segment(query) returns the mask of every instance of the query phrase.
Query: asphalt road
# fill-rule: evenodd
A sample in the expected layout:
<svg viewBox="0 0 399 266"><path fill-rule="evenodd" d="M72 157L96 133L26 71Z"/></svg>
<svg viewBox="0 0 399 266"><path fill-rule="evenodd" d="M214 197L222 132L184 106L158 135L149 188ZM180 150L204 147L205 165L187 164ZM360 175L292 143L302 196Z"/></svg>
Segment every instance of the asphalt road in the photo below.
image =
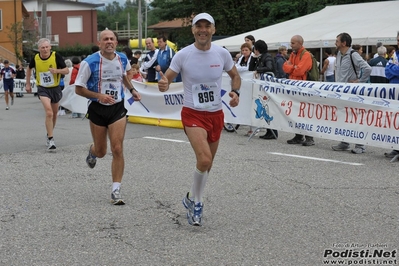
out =
<svg viewBox="0 0 399 266"><path fill-rule="evenodd" d="M330 147L333 141L316 139L316 146L306 147L285 144L292 134L281 132L278 140L263 140L256 137L249 141L244 135L249 127L241 126L236 133L223 133L219 150L208 180L204 204L204 227L188 226L181 200L190 187L195 163L194 155L183 130L128 123L124 145L126 164L122 190L126 205L114 206L109 203L111 184L110 170L112 154L99 159L94 169L88 168L84 160L91 140L88 121L60 115L54 133L57 153L48 153L45 149L44 113L40 102L32 95L24 95L6 112L3 97L0 101L0 265L269 265L293 265L297 266L332 265L334 261L342 260L342 265L397 265L399 184L397 171L399 163L391 163L382 154L388 150L370 147L365 154L356 155L346 152L334 152Z"/></svg>

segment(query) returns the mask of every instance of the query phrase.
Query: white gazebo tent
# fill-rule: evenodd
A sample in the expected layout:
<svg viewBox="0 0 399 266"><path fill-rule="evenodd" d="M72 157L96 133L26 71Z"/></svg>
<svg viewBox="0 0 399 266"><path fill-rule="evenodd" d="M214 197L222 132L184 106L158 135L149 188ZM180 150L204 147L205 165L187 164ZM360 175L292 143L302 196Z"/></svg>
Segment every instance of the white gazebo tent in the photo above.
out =
<svg viewBox="0 0 399 266"><path fill-rule="evenodd" d="M398 23L397 11L399 11L399 1L382 1L368 3L328 6L317 12L304 16L267 27L262 28L212 42L215 44L226 47L231 52L240 50L240 46L244 43L244 37L250 34L254 36L256 40L261 39L265 41L268 45L269 50L276 50L282 45L289 47L291 37L295 35L301 35L304 39L304 46L309 49L314 48L320 48L320 57L322 57L321 49L328 47L335 47L335 43L336 37L339 33L346 32L350 34L352 38L352 44L359 44L363 46L375 46L377 42L381 42L385 45L397 45L396 35L399 28Z"/></svg>

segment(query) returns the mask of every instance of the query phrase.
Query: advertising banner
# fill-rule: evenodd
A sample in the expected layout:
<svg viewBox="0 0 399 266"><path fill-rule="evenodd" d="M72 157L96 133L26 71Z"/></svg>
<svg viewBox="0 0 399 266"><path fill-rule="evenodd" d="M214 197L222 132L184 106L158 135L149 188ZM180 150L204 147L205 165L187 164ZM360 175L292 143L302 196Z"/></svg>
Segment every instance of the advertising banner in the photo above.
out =
<svg viewBox="0 0 399 266"><path fill-rule="evenodd" d="M231 90L229 75L225 74L222 81L223 108L226 122L234 124L250 125L259 128L272 128L278 130L334 140L380 147L399 149L399 84L341 83L335 83L278 79L265 75L255 79L252 72L240 73L242 80L239 106L232 109L229 105L230 98L227 93ZM183 83L172 83L169 90L164 93L158 91L157 83L143 83L132 81L132 83L142 96L142 101L134 102L130 93L126 91L125 105L128 110L129 120L133 122L173 127L181 127L180 118L180 112L183 105ZM74 93L74 86L69 86L64 89L61 104L66 108L78 113L86 113L88 100Z"/></svg>

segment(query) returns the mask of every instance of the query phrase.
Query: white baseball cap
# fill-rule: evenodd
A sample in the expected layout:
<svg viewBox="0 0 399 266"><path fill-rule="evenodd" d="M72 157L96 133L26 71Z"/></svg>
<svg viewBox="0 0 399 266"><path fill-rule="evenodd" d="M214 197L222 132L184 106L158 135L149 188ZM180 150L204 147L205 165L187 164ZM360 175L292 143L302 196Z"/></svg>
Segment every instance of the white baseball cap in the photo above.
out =
<svg viewBox="0 0 399 266"><path fill-rule="evenodd" d="M210 14L206 13L201 13L197 15L193 18L192 25L196 24L199 20L206 20L212 24L216 25L215 24L213 17Z"/></svg>

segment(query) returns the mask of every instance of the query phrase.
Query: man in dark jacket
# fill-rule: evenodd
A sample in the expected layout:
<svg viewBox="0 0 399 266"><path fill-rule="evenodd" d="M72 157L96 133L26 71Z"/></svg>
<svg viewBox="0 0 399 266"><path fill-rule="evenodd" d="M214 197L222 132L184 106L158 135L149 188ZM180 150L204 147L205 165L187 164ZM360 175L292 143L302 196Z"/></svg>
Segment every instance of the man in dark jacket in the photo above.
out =
<svg viewBox="0 0 399 266"><path fill-rule="evenodd" d="M157 62L157 58L159 50L155 48L155 46L154 42L152 38L148 38L145 40L146 46L148 51L146 56L143 60L140 71L143 73L146 73L146 80L149 82L157 82L156 72L155 68L158 63Z"/></svg>
<svg viewBox="0 0 399 266"><path fill-rule="evenodd" d="M369 61L369 64L372 68L370 76L370 83L389 83L389 81L386 77L385 72L385 68L387 64L388 60L385 58L387 49L383 46L379 46L381 47L378 47L377 52L378 56L374 58Z"/></svg>
<svg viewBox="0 0 399 266"><path fill-rule="evenodd" d="M257 74L261 74L265 73L268 74L272 74L274 77L276 74L276 68L275 61L270 53L268 53L268 47L264 40L259 40L254 43L255 56L257 56L257 60L254 60L254 62L255 66L251 67L250 65L250 70L252 67ZM262 139L276 139L278 136L278 131L276 130L267 129L266 134L259 137Z"/></svg>

